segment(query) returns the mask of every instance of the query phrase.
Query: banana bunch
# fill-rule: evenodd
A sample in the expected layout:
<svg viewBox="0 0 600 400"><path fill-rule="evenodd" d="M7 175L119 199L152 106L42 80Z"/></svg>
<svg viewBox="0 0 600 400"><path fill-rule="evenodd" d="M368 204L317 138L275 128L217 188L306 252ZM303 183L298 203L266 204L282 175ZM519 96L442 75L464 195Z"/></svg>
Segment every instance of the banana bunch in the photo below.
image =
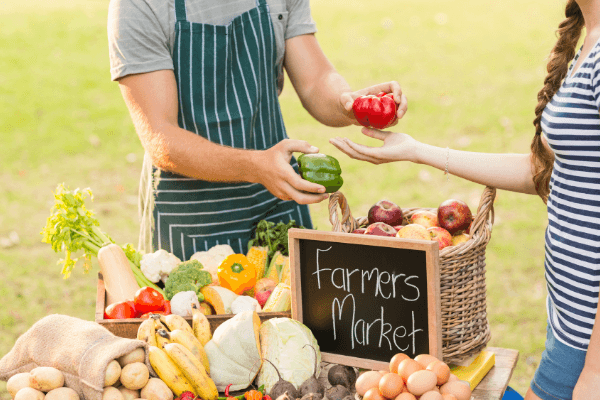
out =
<svg viewBox="0 0 600 400"><path fill-rule="evenodd" d="M189 391L205 400L217 400L218 392L215 384L210 377L210 368L208 358L204 350L204 346L212 337L209 323L205 315L198 309L194 309L192 328L183 317L174 314L166 315L156 315L142 322L138 329L137 338L149 343L149 361L157 374L178 397L182 392Z"/></svg>

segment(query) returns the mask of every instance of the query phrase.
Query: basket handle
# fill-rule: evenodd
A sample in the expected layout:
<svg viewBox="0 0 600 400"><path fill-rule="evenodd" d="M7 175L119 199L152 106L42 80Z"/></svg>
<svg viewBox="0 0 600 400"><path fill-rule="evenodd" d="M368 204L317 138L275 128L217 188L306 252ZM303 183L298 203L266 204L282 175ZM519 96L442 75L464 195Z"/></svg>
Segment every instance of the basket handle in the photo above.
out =
<svg viewBox="0 0 600 400"><path fill-rule="evenodd" d="M344 195L339 190L330 195L329 200L329 206L330 222L333 227L332 231L350 233L358 226L357 221L353 218L347 201ZM341 223L338 217L338 212L337 208L338 204L342 212L342 216Z"/></svg>
<svg viewBox="0 0 600 400"><path fill-rule="evenodd" d="M490 231L494 223L495 213L493 204L496 196L496 189L488 186L487 185L482 194L475 218L471 230L471 235L478 231L483 227L485 222L488 221L490 222Z"/></svg>

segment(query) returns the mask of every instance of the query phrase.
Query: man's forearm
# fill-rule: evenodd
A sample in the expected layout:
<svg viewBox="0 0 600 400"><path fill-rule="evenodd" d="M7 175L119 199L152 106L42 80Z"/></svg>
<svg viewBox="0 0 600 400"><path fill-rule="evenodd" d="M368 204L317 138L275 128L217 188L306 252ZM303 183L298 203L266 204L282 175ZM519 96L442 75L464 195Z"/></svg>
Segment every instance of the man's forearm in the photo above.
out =
<svg viewBox="0 0 600 400"><path fill-rule="evenodd" d="M307 90L305 95L301 97L304 108L317 120L325 125L333 127L341 127L351 125L353 121L351 113L345 110L340 100L342 93L351 91L350 86L342 76L333 69L331 69L321 74L318 80Z"/></svg>
<svg viewBox="0 0 600 400"><path fill-rule="evenodd" d="M159 168L181 175L196 179L215 182L256 182L257 170L256 165L261 152L254 150L246 150L219 145L193 133L172 125L164 125L148 135L141 135L146 151L150 154L153 164ZM148 137L145 141L143 136Z"/></svg>

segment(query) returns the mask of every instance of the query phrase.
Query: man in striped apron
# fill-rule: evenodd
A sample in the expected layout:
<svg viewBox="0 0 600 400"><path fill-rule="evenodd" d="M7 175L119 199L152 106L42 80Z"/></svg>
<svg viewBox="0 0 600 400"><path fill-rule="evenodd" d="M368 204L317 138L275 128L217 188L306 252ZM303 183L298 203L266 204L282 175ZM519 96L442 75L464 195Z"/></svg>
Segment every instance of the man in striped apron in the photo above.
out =
<svg viewBox="0 0 600 400"><path fill-rule="evenodd" d="M292 152L315 153L319 150L302 141L288 139L282 117L278 96L282 86L284 65L305 107L316 118L327 125L342 126L356 122L351 114L351 102L356 96L386 91L395 93L400 118L406 109L406 102L396 81L353 92L320 51L312 30L308 0L250 0L215 2L201 0L112 0L109 9L109 38L113 79L118 81L146 152L141 185L142 223L140 249L146 252L163 248L184 260L217 244L229 244L236 253L245 253L254 228L262 218L273 222L294 220L307 228L313 228L307 204L326 200L325 188L301 179ZM169 29L168 24L171 2L174 7L174 21ZM163 46L168 48L170 60L159 57ZM170 41L168 32L174 25L174 37ZM233 12L226 24L224 14ZM189 19L196 9L194 23Z"/></svg>

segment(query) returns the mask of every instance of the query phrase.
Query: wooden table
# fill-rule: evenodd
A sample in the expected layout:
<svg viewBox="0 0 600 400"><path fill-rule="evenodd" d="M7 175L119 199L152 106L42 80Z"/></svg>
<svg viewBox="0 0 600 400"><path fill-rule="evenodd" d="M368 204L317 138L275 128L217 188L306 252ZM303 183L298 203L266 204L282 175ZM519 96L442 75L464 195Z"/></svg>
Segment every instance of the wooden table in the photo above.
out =
<svg viewBox="0 0 600 400"><path fill-rule="evenodd" d="M495 354L495 365L473 391L472 396L473 400L501 400L504 393L507 387L518 359L518 350L491 347L487 347L486 350L491 351Z"/></svg>

